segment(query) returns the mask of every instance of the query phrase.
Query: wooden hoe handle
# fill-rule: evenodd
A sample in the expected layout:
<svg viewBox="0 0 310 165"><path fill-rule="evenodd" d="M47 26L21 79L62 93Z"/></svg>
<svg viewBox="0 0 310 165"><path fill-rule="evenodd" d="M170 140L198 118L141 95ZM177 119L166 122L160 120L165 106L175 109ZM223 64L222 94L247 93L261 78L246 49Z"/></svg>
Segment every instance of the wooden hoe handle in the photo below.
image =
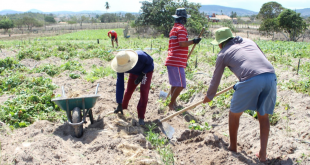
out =
<svg viewBox="0 0 310 165"><path fill-rule="evenodd" d="M163 122L166 121L175 116L179 114L189 110L203 103L203 101L204 100L200 101L191 105L188 107L184 108L184 109L177 112L168 116L165 118L159 121ZM218 96L219 95L228 91L233 88L234 85L231 86L217 93L214 97Z"/></svg>
<svg viewBox="0 0 310 165"><path fill-rule="evenodd" d="M194 44L189 54L187 59L189 59L189 58L191 55L194 49L197 44ZM205 27L203 27L200 33L198 38L202 38L201 37L205 29Z"/></svg>

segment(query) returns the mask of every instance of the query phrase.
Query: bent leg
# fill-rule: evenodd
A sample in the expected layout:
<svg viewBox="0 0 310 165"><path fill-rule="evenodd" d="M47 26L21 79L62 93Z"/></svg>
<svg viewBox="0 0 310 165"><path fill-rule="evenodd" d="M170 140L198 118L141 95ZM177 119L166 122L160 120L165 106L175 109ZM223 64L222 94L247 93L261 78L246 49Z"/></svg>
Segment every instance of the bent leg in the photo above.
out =
<svg viewBox="0 0 310 165"><path fill-rule="evenodd" d="M148 100L148 96L150 88L152 76L153 71L150 71L152 72L148 72L143 78L140 87L140 98L139 102L137 106L138 116L139 119L143 119L145 118L145 114Z"/></svg>
<svg viewBox="0 0 310 165"><path fill-rule="evenodd" d="M126 90L125 89L124 99L123 97L122 107L123 109L127 109L129 101L133 93L137 86L134 82L137 77L138 76L130 73L129 76L129 77Z"/></svg>
<svg viewBox="0 0 310 165"><path fill-rule="evenodd" d="M261 116L258 112L258 118L260 126L260 139L261 147L259 153L259 157L260 161L266 161L267 150L268 136L269 138L270 124L268 114L262 115Z"/></svg>
<svg viewBox="0 0 310 165"><path fill-rule="evenodd" d="M232 151L237 152L237 137L239 125L240 116L241 116L243 112L238 113L234 113L230 111L229 114L229 129L230 143L229 150Z"/></svg>

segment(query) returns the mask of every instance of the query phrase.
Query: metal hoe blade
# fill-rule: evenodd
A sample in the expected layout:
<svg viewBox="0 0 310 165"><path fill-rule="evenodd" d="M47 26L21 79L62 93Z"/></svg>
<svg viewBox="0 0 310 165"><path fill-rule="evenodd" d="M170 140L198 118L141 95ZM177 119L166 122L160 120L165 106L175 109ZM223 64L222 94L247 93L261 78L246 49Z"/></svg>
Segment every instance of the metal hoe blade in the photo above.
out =
<svg viewBox="0 0 310 165"><path fill-rule="evenodd" d="M165 122L163 122L159 127L162 132L170 139L172 138L175 131L173 127L167 123Z"/></svg>
<svg viewBox="0 0 310 165"><path fill-rule="evenodd" d="M166 99L168 95L168 93L161 91L160 90L159 98L162 99Z"/></svg>

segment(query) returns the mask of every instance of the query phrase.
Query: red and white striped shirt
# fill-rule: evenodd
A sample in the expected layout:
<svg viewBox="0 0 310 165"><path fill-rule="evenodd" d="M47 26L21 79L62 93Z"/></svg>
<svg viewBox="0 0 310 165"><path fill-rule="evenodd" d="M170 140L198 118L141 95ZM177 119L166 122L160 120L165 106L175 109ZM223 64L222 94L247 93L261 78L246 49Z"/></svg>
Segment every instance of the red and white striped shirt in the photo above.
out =
<svg viewBox="0 0 310 165"><path fill-rule="evenodd" d="M173 66L186 68L187 59L188 55L188 47L181 47L179 46L179 42L180 42L188 41L188 36L186 28L182 24L178 23L175 23L174 26L170 32L169 37L169 44L168 55L165 62L165 66Z"/></svg>

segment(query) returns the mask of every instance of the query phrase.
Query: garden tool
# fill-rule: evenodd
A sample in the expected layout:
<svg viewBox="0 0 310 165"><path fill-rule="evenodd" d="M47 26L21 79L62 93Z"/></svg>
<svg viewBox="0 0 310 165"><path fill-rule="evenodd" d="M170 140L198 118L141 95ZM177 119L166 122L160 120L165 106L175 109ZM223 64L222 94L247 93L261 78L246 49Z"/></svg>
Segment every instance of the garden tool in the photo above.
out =
<svg viewBox="0 0 310 165"><path fill-rule="evenodd" d="M183 109L162 119L158 119L157 123L161 131L170 139L171 139L175 131L173 127L164 121L166 121L177 115L189 110L203 103L203 99L202 101L200 101L191 105L190 106ZM214 97L215 97L232 89L234 85L231 86L217 93Z"/></svg>
<svg viewBox="0 0 310 165"><path fill-rule="evenodd" d="M159 98L165 99L171 94L171 90L167 93L163 91L160 91ZM194 44L188 56L187 60L188 60L194 49L196 45L197 44ZM200 33L198 38L202 38L201 37L205 29L205 27L203 27Z"/></svg>

